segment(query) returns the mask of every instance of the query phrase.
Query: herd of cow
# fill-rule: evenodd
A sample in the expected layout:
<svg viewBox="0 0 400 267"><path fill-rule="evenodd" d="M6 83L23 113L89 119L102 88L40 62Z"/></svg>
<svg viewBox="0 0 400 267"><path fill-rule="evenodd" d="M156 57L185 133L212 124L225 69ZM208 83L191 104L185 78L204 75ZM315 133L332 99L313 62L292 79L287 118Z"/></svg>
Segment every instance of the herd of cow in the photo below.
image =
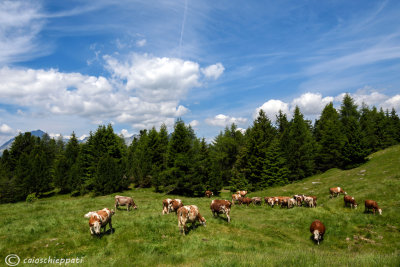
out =
<svg viewBox="0 0 400 267"><path fill-rule="evenodd" d="M200 213L197 205L184 205L180 199L165 199L162 201L163 207L162 214L168 214L172 212L176 213L178 220L178 224L180 231L184 236L187 231L187 224L190 223L194 224L198 221L201 225L206 226L206 220ZM250 198L246 197L248 191L237 191L232 197L232 201L215 199L211 201L210 208L213 215L226 214L228 223L230 222L230 214L231 206L237 204L248 204L262 205L262 197L256 197ZM312 208L317 206L317 196L295 195L292 197L264 197L264 203L272 207L279 204L281 207L292 208L295 206L304 206ZM111 217L116 212L105 207L104 209L87 213L84 217L89 219L89 224L91 235L100 235L101 227L105 230L108 223L112 233ZM325 233L325 226L320 220L314 220L310 227L310 231L313 235L313 239L319 244ZM345 206L350 205L351 208L357 208L357 203L354 198L350 196L340 187L330 188L330 197L336 197L344 193L344 202ZM115 209L117 210L119 206L126 206L128 211L132 208L137 209L137 206L131 197L119 196L115 196ZM370 200L365 200L365 213L372 209L374 216L377 211L381 216L382 212L376 201ZM213 196L213 192L207 190L204 195L209 198Z"/></svg>

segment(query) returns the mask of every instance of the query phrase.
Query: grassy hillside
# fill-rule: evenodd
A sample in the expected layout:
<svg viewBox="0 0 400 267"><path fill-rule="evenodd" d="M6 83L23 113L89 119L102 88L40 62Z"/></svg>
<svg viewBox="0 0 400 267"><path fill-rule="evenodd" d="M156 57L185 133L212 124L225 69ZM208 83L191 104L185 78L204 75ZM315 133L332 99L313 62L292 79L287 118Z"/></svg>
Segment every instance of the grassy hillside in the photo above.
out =
<svg viewBox="0 0 400 267"><path fill-rule="evenodd" d="M120 209L113 218L114 233L105 235L101 239L91 237L88 226L88 220L83 217L85 213L105 207L112 208L114 200L112 195L93 198L88 196L75 198L67 196L57 196L40 200L32 204L22 203L0 205L0 254L2 263L6 255L13 253L19 255L22 260L28 257L62 258L83 257L84 266L104 265L127 266L289 266L400 266L400 145L370 155L370 162L358 168L346 171L333 169L323 174L314 176L294 184L251 193L250 197L255 196L292 195L296 193L318 195L318 207L313 209L305 208L282 209L278 207L272 209L266 205L256 207L234 206L231 212L231 224L227 223L224 219L212 217L209 207L211 199L201 198L181 198L185 204L196 204L207 221L207 227L198 227L185 236L181 236L178 229L176 216L172 214L162 216L162 200L167 197L144 189L127 191L122 194L134 197L139 209L129 212ZM329 187L341 186L361 204L357 210L343 207L343 196L329 200ZM327 228L324 241L317 247L310 238L309 226L314 219L320 219ZM364 213L364 199L375 199L383 210L382 217ZM222 192L221 198L230 199L230 192Z"/></svg>

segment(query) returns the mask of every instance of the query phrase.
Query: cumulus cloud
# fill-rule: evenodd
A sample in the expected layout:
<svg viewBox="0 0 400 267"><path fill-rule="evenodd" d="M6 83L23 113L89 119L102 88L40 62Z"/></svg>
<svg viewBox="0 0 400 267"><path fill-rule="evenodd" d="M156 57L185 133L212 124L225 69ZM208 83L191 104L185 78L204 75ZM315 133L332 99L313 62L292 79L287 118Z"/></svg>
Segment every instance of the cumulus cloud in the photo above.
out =
<svg viewBox="0 0 400 267"><path fill-rule="evenodd" d="M263 109L269 118L274 121L279 111L280 110L290 118L296 106L298 106L303 114L309 119L315 119L320 115L324 107L331 102L332 102L337 109L339 109L344 97L346 93L342 93L336 96L328 96L324 97L319 93L312 93L308 92L294 99L289 103L273 99L266 102L260 107L255 110L254 115L254 119L258 114L259 110ZM384 94L372 88L365 87L350 95L354 100L355 103L360 107L363 102L370 107L374 106L378 108L389 109L395 108L396 111L400 111L400 95L396 95L391 97Z"/></svg>
<svg viewBox="0 0 400 267"><path fill-rule="evenodd" d="M216 63L216 64L208 66L209 67L203 68L201 70L203 74L206 78L211 78L215 80L219 78L221 76L225 69L223 65L220 63Z"/></svg>
<svg viewBox="0 0 400 267"><path fill-rule="evenodd" d="M175 118L185 115L190 109L180 104L192 88L202 86L199 63L173 58L161 58L144 55L133 54L126 60L122 61L110 56L105 56L106 67L113 77L109 78L98 76L91 76L78 73L64 73L54 69L45 70L23 69L4 67L0 69L0 103L12 104L18 107L24 107L24 113L37 113L43 115L76 116L89 119L93 123L112 120L116 122L129 124L136 129L149 128L153 126L159 127L163 122L169 127L174 125Z"/></svg>
<svg viewBox="0 0 400 267"><path fill-rule="evenodd" d="M0 135L5 135L7 136L15 134L18 131L13 130L11 127L6 124L4 124L4 123L0 125Z"/></svg>
<svg viewBox="0 0 400 267"><path fill-rule="evenodd" d="M292 108L296 106L298 106L303 114L312 115L319 115L325 106L331 102L333 102L334 98L329 96L327 97L322 97L322 95L318 93L306 93L297 98L296 98L292 101L291 106Z"/></svg>
<svg viewBox="0 0 400 267"><path fill-rule="evenodd" d="M189 125L194 128L195 126L196 128L199 124L199 121L198 120L194 120L190 122Z"/></svg>
<svg viewBox="0 0 400 267"><path fill-rule="evenodd" d="M223 114L218 114L220 115L217 115L213 118L208 118L204 121L208 124L214 126L219 126L223 127L231 124L234 123L238 125L239 124L243 124L247 122L247 120L248 119L239 117L237 118L228 116Z"/></svg>
<svg viewBox="0 0 400 267"><path fill-rule="evenodd" d="M261 107L257 108L253 115L255 119L258 115L261 108L266 114L270 120L275 121L276 116L280 110L284 113L289 114L289 104L284 102L280 100L271 99L264 103Z"/></svg>

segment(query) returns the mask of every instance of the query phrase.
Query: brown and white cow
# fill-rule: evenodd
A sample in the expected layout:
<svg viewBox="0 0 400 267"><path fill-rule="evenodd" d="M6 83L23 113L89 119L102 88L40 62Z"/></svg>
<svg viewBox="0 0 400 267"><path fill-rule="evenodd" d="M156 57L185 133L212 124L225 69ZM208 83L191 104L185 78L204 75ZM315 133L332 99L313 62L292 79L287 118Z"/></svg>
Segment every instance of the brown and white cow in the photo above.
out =
<svg viewBox="0 0 400 267"><path fill-rule="evenodd" d="M92 235L100 235L100 231L102 227L103 228L105 234L105 230L108 223L112 233L112 223L111 216L115 214L114 210L109 210L108 208L104 208L104 209L97 211L93 211L88 213L84 215L84 217L89 219L89 223L90 231Z"/></svg>
<svg viewBox="0 0 400 267"><path fill-rule="evenodd" d="M168 214L169 212L173 212L177 213L178 209L183 206L182 201L179 199L172 199L168 206Z"/></svg>
<svg viewBox="0 0 400 267"><path fill-rule="evenodd" d="M320 240L322 240L325 233L326 228L325 227L321 221L317 220L313 221L310 227L310 231L313 235L313 239L318 243L319 246Z"/></svg>
<svg viewBox="0 0 400 267"><path fill-rule="evenodd" d="M199 212L198 207L194 205L187 205L179 208L177 212L178 222L178 227L179 227L182 234L185 235L187 228L187 224L191 222L193 226L198 221L201 225L206 226L206 222L205 218L201 216Z"/></svg>
<svg viewBox="0 0 400 267"><path fill-rule="evenodd" d="M115 196L115 209L117 210L119 206L127 206L127 211L130 211L130 207L134 207L132 208L137 209L137 207L132 198L130 197L120 196L116 195L118 196Z"/></svg>
<svg viewBox="0 0 400 267"><path fill-rule="evenodd" d="M212 196L213 196L213 192L208 190L206 191L205 192L205 196L209 198Z"/></svg>
<svg viewBox="0 0 400 267"><path fill-rule="evenodd" d="M266 203L267 204L271 206L273 209L275 202L275 197L265 197L264 199Z"/></svg>
<svg viewBox="0 0 400 267"><path fill-rule="evenodd" d="M314 199L312 197L308 196L307 195L304 199L304 201L306 205L307 206L311 208L315 207Z"/></svg>
<svg viewBox="0 0 400 267"><path fill-rule="evenodd" d="M168 209L170 202L173 200L171 199L167 198L169 199L165 199L161 202L163 203L163 208L162 212L163 216L165 214L169 214L169 207Z"/></svg>
<svg viewBox="0 0 400 267"><path fill-rule="evenodd" d="M350 195L346 195L344 196L344 200L345 206L346 206L350 204L350 207L352 208L354 208L352 207L357 208L357 206L358 206L356 201L355 201L354 197L348 196Z"/></svg>
<svg viewBox="0 0 400 267"><path fill-rule="evenodd" d="M294 195L293 197L296 201L296 205L298 206L302 206L304 199L304 195Z"/></svg>
<svg viewBox="0 0 400 267"><path fill-rule="evenodd" d="M232 205L234 205L236 201L237 202L240 204L239 201L240 196L241 198L240 194L232 194Z"/></svg>
<svg viewBox="0 0 400 267"><path fill-rule="evenodd" d="M240 197L239 200L239 204L246 204L247 206L252 203L252 199L248 197Z"/></svg>
<svg viewBox="0 0 400 267"><path fill-rule="evenodd" d="M261 205L262 204L262 200L261 197L252 197L251 200L254 205Z"/></svg>
<svg viewBox="0 0 400 267"><path fill-rule="evenodd" d="M242 197L245 197L247 195L248 191L237 191L236 194L238 194Z"/></svg>
<svg viewBox="0 0 400 267"><path fill-rule="evenodd" d="M382 215L382 211L379 207L376 201L370 200L365 200L365 212L368 212L371 208L375 216L376 211L378 211L380 215Z"/></svg>
<svg viewBox="0 0 400 267"><path fill-rule="evenodd" d="M210 208L214 217L216 213L218 217L219 215L220 214L224 214L227 216L228 222L229 224L230 220L230 211L232 203L230 201L224 200L213 200L211 203Z"/></svg>
<svg viewBox="0 0 400 267"><path fill-rule="evenodd" d="M336 197L340 195L340 194L344 194L344 195L348 194L342 189L344 188L339 187L336 187L328 189L330 190L330 197L333 198L331 197Z"/></svg>

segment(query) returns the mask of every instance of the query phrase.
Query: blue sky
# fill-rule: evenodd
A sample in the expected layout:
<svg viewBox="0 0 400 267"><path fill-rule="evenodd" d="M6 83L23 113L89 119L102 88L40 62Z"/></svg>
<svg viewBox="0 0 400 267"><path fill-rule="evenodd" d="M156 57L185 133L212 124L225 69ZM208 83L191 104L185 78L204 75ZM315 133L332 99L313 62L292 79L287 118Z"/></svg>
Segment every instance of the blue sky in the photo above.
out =
<svg viewBox="0 0 400 267"><path fill-rule="evenodd" d="M272 120L280 108L290 116L296 104L307 118L315 119L327 103L332 102L338 108L344 93L349 93L357 102L400 111L400 1L194 1L190 0L158 1L147 0L129 1L99 1L0 1L0 144L19 132L40 129L54 135L68 136L74 131L79 136L87 135L90 130L95 131L99 124L112 123L116 132L128 135L165 123L171 130L176 119L180 117L194 128L198 136L211 140L226 126L233 122L246 129L253 121L259 109L263 108Z"/></svg>

